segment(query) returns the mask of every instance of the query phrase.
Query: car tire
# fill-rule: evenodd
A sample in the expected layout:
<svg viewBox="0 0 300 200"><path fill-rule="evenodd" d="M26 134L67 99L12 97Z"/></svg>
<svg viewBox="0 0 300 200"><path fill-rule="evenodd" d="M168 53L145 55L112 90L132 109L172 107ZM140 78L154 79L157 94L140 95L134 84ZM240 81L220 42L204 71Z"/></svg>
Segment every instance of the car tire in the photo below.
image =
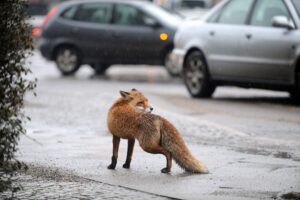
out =
<svg viewBox="0 0 300 200"><path fill-rule="evenodd" d="M55 61L58 68L62 75L66 76L75 74L75 72L79 69L81 64L81 60L79 52L74 48L69 46L61 46L56 50L55 57Z"/></svg>
<svg viewBox="0 0 300 200"><path fill-rule="evenodd" d="M94 70L96 75L103 75L110 66L109 64L91 64L91 66Z"/></svg>
<svg viewBox="0 0 300 200"><path fill-rule="evenodd" d="M193 51L187 55L187 58L185 59L183 71L183 77L185 85L187 88L189 92L192 97L202 98L206 98L211 97L216 87L209 79L209 75L206 62L202 53L198 51Z"/></svg>
<svg viewBox="0 0 300 200"><path fill-rule="evenodd" d="M171 56L172 50L168 50L164 57L164 65L167 71L171 77L178 77L180 74L180 70L173 64L171 60Z"/></svg>

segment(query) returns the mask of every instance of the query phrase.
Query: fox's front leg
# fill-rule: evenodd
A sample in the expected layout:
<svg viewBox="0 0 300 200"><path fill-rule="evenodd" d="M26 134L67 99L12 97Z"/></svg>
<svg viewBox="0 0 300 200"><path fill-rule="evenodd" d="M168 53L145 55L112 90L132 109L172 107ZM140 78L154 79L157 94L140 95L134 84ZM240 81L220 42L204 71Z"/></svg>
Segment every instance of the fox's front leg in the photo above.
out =
<svg viewBox="0 0 300 200"><path fill-rule="evenodd" d="M113 136L113 154L111 163L108 167L108 169L115 169L117 162L118 154L120 139L119 137Z"/></svg>
<svg viewBox="0 0 300 200"><path fill-rule="evenodd" d="M128 139L128 143L127 156L126 161L123 166L123 168L128 168L126 169L130 168L130 165L132 157L134 147L135 141L135 139Z"/></svg>

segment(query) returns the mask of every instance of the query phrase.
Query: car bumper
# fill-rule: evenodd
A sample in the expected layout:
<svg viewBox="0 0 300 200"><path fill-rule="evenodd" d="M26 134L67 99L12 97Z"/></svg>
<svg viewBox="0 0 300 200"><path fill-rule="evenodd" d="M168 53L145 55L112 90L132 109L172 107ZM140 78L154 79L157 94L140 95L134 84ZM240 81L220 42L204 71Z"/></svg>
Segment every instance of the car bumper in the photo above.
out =
<svg viewBox="0 0 300 200"><path fill-rule="evenodd" d="M38 42L38 48L40 51L43 57L47 59L48 60L52 60L53 56L52 57L53 47L52 42L46 39L42 38L40 38Z"/></svg>
<svg viewBox="0 0 300 200"><path fill-rule="evenodd" d="M182 71L184 62L185 50L181 49L176 49L176 48L172 51L171 56L171 61L172 63L178 70L180 72Z"/></svg>

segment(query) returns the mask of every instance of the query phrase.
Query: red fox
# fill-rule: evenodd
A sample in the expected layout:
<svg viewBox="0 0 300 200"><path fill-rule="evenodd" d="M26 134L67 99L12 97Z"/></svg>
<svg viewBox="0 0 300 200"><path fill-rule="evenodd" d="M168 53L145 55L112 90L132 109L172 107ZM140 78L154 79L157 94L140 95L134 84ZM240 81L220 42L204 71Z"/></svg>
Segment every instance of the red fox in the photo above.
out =
<svg viewBox="0 0 300 200"><path fill-rule="evenodd" d="M120 91L121 96L112 106L109 110L107 122L108 122L108 128L113 136L113 154L111 163L108 167L108 169L115 169L117 162L120 138L128 140L127 158L123 166L125 168L130 168L131 161L135 142L135 138L137 140L144 151L155 154L163 154L166 158L167 163L166 167L161 170L162 173L168 173L171 171L172 163L172 157L176 162L177 164L188 172L197 173L208 173L208 169L204 164L193 157L184 142L178 131L169 121L162 117L150 113L153 109L149 104L147 98L140 92L133 88L130 92Z"/></svg>

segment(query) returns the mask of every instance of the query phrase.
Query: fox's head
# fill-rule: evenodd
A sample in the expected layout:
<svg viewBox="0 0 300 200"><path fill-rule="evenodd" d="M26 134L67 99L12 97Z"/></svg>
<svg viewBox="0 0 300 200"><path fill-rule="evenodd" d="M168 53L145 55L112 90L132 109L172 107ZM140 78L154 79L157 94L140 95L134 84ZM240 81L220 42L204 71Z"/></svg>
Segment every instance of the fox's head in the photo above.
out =
<svg viewBox="0 0 300 200"><path fill-rule="evenodd" d="M148 100L144 95L144 94L135 89L132 89L130 92L120 91L120 93L124 101L125 100L129 102L127 103L134 107L140 110L142 110L146 112L151 112L153 109L154 108L150 106Z"/></svg>

